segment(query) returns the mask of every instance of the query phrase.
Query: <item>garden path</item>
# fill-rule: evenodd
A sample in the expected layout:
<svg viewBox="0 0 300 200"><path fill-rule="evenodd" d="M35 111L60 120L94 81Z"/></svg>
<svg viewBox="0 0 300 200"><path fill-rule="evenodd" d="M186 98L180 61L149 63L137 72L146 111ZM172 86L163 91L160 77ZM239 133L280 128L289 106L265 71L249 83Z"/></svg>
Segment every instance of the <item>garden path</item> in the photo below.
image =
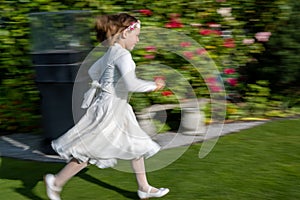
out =
<svg viewBox="0 0 300 200"><path fill-rule="evenodd" d="M5 135L0 137L0 157L8 157L29 160L41 161L46 162L66 162L59 157L60 156L54 155L49 155L44 153L41 149L41 144L43 143L43 139L42 135L38 134L25 134L19 133L17 134ZM184 135L180 133L172 132L167 132L159 134L153 136L153 140L154 140L161 145L163 150L165 149L172 148L189 145L193 143L200 142L221 136L231 133L238 132L241 130L246 129L265 123L267 121L252 121L250 122L242 122L228 123L223 125L213 124L207 127L213 131L208 131L212 134L204 136L202 135L195 136L189 135ZM214 129L217 130L219 131L214 131Z"/></svg>

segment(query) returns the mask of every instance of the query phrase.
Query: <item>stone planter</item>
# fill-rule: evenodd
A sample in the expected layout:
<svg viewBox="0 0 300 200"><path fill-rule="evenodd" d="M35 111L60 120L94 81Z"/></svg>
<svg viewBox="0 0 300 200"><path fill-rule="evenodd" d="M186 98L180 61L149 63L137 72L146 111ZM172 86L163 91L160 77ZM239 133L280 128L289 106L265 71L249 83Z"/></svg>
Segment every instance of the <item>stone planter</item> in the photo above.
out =
<svg viewBox="0 0 300 200"><path fill-rule="evenodd" d="M196 108L186 108L182 109L182 117L180 127L180 132L185 135L205 135L206 130L205 123L205 117L203 112Z"/></svg>
<svg viewBox="0 0 300 200"><path fill-rule="evenodd" d="M153 115L155 115L155 113L147 113L145 114L138 114L137 117L140 127L151 137L155 135L156 135L156 128L152 121L153 119Z"/></svg>
<svg viewBox="0 0 300 200"><path fill-rule="evenodd" d="M155 115L159 112L176 108L181 108L181 121L178 121L180 124L178 132L187 135L205 135L206 131L205 120L205 114L198 108L202 108L208 102L205 100L194 100L192 101L187 101L180 104L168 104L158 105L160 104L149 106L151 107L146 108L139 113L137 113L137 118L141 127L149 136L153 136L157 134L157 128L153 122ZM161 121L167 121L164 119L158 119Z"/></svg>

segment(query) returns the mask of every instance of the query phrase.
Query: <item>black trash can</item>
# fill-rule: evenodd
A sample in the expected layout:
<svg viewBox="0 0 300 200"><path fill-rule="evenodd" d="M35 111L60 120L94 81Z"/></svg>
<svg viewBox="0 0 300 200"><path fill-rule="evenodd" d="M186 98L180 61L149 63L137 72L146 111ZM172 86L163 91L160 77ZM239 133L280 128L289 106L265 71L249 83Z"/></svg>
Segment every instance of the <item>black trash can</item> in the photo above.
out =
<svg viewBox="0 0 300 200"><path fill-rule="evenodd" d="M32 60L36 73L36 83L40 92L41 104L42 123L44 138L43 148L46 153L51 153L50 142L63 134L74 125L72 110L72 92L75 79L78 71L83 60L92 48L91 31L90 25L91 13L87 11L66 11L62 12L50 12L34 13L30 14L32 46Z"/></svg>

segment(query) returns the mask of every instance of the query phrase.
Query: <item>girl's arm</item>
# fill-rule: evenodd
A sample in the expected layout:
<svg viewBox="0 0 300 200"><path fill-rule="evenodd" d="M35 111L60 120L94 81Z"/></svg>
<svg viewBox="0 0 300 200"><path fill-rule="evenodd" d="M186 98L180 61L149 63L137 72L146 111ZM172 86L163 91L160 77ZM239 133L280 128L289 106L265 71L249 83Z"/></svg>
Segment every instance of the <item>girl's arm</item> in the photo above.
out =
<svg viewBox="0 0 300 200"><path fill-rule="evenodd" d="M118 68L122 77L122 80L125 84L128 91L133 92L148 92L153 91L158 89L158 85L155 82L142 80L137 78L135 72L136 65L135 65L134 61L133 61L130 53L123 55L120 57L115 61L116 65Z"/></svg>

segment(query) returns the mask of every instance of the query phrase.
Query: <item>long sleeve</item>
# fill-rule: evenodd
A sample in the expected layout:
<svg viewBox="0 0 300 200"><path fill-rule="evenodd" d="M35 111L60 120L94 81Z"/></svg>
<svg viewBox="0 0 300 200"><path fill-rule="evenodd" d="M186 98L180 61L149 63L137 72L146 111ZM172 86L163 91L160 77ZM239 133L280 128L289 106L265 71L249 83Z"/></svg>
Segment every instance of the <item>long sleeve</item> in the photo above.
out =
<svg viewBox="0 0 300 200"><path fill-rule="evenodd" d="M120 73L128 91L133 92L146 92L153 91L157 88L155 82L142 80L137 78L135 72L136 65L135 65L134 61L133 61L130 53L129 53L119 57L115 62L116 65L119 70Z"/></svg>
<svg viewBox="0 0 300 200"><path fill-rule="evenodd" d="M103 71L103 69L101 67L102 59L97 60L93 65L92 65L88 71L89 76L90 76L93 81L98 81Z"/></svg>

